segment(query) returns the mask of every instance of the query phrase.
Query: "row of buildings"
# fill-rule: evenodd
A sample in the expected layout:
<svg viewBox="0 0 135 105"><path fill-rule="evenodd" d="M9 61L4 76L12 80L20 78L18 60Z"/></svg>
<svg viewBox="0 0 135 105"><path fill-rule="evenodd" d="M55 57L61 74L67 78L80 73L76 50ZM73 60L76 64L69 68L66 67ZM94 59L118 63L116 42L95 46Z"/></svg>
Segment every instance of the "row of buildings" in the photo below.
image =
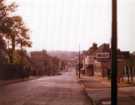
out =
<svg viewBox="0 0 135 105"><path fill-rule="evenodd" d="M1 50L1 45L0 48L0 79L10 79L21 78L28 77L32 75L37 76L52 75L56 75L60 74L61 71L64 70L66 63L66 62L56 57L53 57L48 54L47 51L43 50L44 51L33 51L28 53L24 50L16 50L15 53L15 58L14 56L15 61L14 64L10 64L8 61L7 54L5 50Z"/></svg>
<svg viewBox="0 0 135 105"><path fill-rule="evenodd" d="M48 54L47 51L43 50L44 51L34 51L30 53L30 58L32 61L34 65L33 72L35 75L54 75L59 74L60 71L64 69L65 65L65 62L62 60L56 57L53 57Z"/></svg>
<svg viewBox="0 0 135 105"><path fill-rule="evenodd" d="M83 65L82 69L80 70L84 71L82 72L88 75L93 75L105 77L111 72L111 48L109 44L107 43L105 43L99 46L95 43L88 49L88 50L83 52L81 55L81 61ZM119 77L123 75L125 67L127 64L127 60L128 60L130 56L130 52L128 51L121 51L119 48L117 51L118 70L118 73Z"/></svg>

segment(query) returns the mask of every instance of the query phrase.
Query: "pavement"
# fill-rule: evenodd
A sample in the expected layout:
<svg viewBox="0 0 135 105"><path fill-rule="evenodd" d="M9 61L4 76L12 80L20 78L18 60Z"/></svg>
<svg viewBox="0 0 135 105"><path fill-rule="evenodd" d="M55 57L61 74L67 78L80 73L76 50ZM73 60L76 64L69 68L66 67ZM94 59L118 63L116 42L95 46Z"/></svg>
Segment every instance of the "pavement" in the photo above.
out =
<svg viewBox="0 0 135 105"><path fill-rule="evenodd" d="M39 78L40 77L31 76L27 78L14 79L12 80L0 80L0 86L12 84L20 82L27 81Z"/></svg>
<svg viewBox="0 0 135 105"><path fill-rule="evenodd" d="M100 80L94 77L81 76L81 79L79 79L80 84L82 84L85 91L89 97L92 101L92 104L95 105L102 105L101 103L104 101L108 103L109 104L104 104L106 105L110 105L111 90L110 89L108 86L108 84L105 84L100 81L98 81Z"/></svg>
<svg viewBox="0 0 135 105"><path fill-rule="evenodd" d="M80 84L79 84L74 71L67 71L69 72L61 73L63 74L58 76L44 77L28 81L18 82L18 83L6 85L0 86L0 105L92 105L90 99L89 101L89 97L86 96L84 91Z"/></svg>
<svg viewBox="0 0 135 105"><path fill-rule="evenodd" d="M83 86L85 90L85 91L89 97L90 98L91 98L93 105L111 105L111 89L110 82L106 81L107 80L100 79L96 77L81 76L81 80L80 78L79 81ZM119 87L120 86L118 90L118 105L135 105L135 87L132 86L130 87L126 85L121 85L120 83Z"/></svg>

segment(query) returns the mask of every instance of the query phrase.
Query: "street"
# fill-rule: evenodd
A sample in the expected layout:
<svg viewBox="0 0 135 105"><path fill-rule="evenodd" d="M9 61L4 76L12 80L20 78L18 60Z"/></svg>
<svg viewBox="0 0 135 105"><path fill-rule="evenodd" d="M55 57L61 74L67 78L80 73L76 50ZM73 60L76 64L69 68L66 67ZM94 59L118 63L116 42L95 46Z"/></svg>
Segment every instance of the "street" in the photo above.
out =
<svg viewBox="0 0 135 105"><path fill-rule="evenodd" d="M64 72L62 75L49 77L43 77L38 79L22 82L8 85L0 87L0 105L91 105L89 100L88 97L86 97L80 85L77 81L75 74L75 72L71 70L72 71Z"/></svg>

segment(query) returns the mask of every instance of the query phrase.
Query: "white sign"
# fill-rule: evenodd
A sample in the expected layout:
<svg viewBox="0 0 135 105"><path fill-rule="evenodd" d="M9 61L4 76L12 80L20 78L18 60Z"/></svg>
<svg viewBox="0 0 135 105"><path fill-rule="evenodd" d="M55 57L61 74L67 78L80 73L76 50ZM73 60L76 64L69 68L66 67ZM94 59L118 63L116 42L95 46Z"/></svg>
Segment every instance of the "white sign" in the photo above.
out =
<svg viewBox="0 0 135 105"><path fill-rule="evenodd" d="M100 53L97 53L96 56L97 59L103 59L110 58L110 53L108 52L104 52Z"/></svg>

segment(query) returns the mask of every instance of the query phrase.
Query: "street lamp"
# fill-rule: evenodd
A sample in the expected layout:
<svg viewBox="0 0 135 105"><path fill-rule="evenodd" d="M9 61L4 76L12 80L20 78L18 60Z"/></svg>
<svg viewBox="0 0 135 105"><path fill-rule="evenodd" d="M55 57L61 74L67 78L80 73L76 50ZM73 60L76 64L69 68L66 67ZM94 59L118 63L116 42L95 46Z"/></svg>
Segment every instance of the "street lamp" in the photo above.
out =
<svg viewBox="0 0 135 105"><path fill-rule="evenodd" d="M111 64L112 68L111 81L111 105L117 105L117 88L118 90L117 81L117 0L112 0L112 36L111 43L111 47L112 51L111 49L112 53L111 52L112 56L112 66Z"/></svg>

